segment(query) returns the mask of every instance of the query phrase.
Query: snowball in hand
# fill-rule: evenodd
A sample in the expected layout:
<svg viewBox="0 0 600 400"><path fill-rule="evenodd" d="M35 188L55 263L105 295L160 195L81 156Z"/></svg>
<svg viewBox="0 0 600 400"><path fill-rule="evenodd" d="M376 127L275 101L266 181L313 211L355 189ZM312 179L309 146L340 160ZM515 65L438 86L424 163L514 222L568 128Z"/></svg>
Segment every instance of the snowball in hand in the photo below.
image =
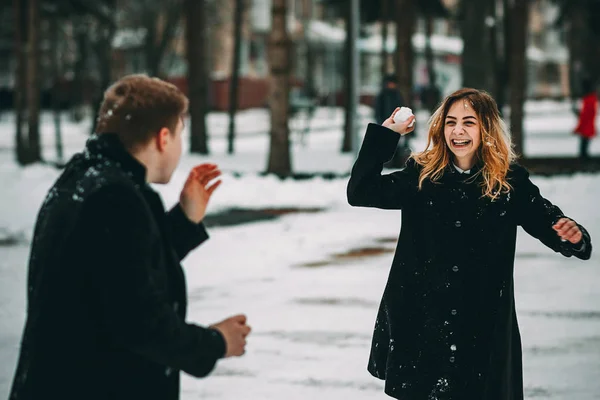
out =
<svg viewBox="0 0 600 400"><path fill-rule="evenodd" d="M406 107L401 107L399 111L395 114L394 118L394 122L397 123L401 123L405 121L413 115L412 111L410 108ZM413 121L409 126L409 128L413 126L415 121Z"/></svg>

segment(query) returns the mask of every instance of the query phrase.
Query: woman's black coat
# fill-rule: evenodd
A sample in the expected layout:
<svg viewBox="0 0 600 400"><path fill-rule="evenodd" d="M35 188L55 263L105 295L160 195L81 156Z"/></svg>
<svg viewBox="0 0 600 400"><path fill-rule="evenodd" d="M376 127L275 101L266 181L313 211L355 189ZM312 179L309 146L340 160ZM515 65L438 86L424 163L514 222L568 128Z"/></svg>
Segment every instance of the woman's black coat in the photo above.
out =
<svg viewBox="0 0 600 400"><path fill-rule="evenodd" d="M187 296L184 275L179 260L208 237L204 228L189 221L179 206L166 213L159 195L146 184L146 169L123 148L115 135L103 135L89 140L84 152L75 156L49 192L38 216L33 241L29 266L27 319L22 340L19 361L10 396L11 400L67 399L115 399L174 400L179 398L179 369L197 377L207 375L225 352L224 340L218 331L186 323Z"/></svg>
<svg viewBox="0 0 600 400"><path fill-rule="evenodd" d="M517 227L521 226L551 249L564 255L587 259L591 256L590 237L583 227L583 242L576 245L562 241L551 227L564 213L541 196L539 190L529 179L527 171L517 164L511 166L508 177L512 190L493 202L481 196L480 175L475 167L471 175L462 174L450 165L439 183L425 182L422 190L418 190L419 166L410 159L405 169L388 175L381 175L383 164L393 156L400 135L380 125L370 124L348 185L348 200L351 205L402 210L401 230L393 263L377 317L368 369L374 376L386 380L385 392L393 397L406 400L442 399L523 400L523 388L521 342L515 311L513 273Z"/></svg>

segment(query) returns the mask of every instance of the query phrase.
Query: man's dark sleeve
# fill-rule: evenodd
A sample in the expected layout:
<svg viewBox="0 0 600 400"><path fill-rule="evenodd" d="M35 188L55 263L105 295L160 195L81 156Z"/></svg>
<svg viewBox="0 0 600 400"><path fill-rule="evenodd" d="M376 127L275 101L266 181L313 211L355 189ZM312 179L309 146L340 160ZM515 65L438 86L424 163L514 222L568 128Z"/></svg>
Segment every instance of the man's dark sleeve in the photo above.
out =
<svg viewBox="0 0 600 400"><path fill-rule="evenodd" d="M160 264L161 241L151 219L150 212L142 197L131 188L111 186L91 195L85 202L81 220L89 259L81 260L88 273L95 310L98 314L98 325L116 344L159 364L184 371L196 377L206 376L214 367L217 360L225 355L225 343L221 334L216 330L186 323L175 311L167 295L167 279L165 266Z"/></svg>
<svg viewBox="0 0 600 400"><path fill-rule="evenodd" d="M203 224L201 223L197 224L188 219L178 202L167 214L167 219L170 231L170 235L177 254L180 261L192 250L207 240L209 236Z"/></svg>

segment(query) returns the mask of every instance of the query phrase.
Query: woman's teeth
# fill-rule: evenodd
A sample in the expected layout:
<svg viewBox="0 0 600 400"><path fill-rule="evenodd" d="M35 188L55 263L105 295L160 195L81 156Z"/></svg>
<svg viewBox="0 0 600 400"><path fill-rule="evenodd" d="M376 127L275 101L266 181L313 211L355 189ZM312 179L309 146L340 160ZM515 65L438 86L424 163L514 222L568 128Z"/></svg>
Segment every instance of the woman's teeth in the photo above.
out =
<svg viewBox="0 0 600 400"><path fill-rule="evenodd" d="M452 140L452 144L455 146L459 147L468 145L471 141L467 139L465 140Z"/></svg>

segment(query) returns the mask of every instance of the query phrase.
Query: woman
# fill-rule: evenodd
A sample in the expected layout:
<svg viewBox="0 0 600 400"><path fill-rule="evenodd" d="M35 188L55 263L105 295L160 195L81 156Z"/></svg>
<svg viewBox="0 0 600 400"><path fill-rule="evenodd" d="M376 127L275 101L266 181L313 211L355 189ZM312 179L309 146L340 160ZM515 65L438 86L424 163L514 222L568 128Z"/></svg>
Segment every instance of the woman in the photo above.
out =
<svg viewBox="0 0 600 400"><path fill-rule="evenodd" d="M596 135L595 120L597 112L598 101L594 87L591 81L585 80L582 85L582 89L585 94L582 100L582 108L579 117L578 124L574 132L580 136L580 158L585 159L589 158L589 142Z"/></svg>
<svg viewBox="0 0 600 400"><path fill-rule="evenodd" d="M427 148L424 152L411 156L404 170L381 176L382 166L394 153L399 136L410 132L414 116L402 123L393 123L393 114L382 125L370 124L348 185L348 200L351 205L389 209L402 209L402 227L395 256L376 321L368 369L371 374L386 381L385 392L392 397L405 400L447 399L508 400L523 399L521 343L514 306L513 270L517 229L519 225L554 251L588 260L591 254L590 238L585 229L564 215L561 210L542 197L524 168L516 164L509 137L494 100L484 92L472 89L462 89L447 97L431 118Z"/></svg>

